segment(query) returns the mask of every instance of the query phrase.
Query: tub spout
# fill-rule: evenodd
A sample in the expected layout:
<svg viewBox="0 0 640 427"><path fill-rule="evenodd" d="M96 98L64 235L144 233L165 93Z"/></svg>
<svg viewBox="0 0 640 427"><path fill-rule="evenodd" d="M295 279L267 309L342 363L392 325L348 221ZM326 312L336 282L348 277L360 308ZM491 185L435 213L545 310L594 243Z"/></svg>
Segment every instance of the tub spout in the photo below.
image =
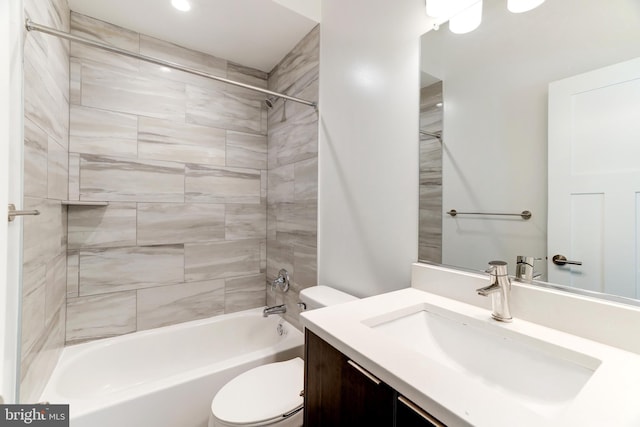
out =
<svg viewBox="0 0 640 427"><path fill-rule="evenodd" d="M270 307L266 307L263 311L263 317L268 317L269 315L276 314L286 313L286 304L281 304L283 305L279 305Z"/></svg>

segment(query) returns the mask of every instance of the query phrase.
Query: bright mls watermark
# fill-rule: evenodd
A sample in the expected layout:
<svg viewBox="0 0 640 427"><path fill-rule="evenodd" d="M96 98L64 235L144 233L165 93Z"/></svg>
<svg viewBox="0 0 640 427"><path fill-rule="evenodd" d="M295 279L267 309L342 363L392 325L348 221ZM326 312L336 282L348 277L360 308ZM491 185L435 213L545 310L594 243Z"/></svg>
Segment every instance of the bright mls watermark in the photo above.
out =
<svg viewBox="0 0 640 427"><path fill-rule="evenodd" d="M47 404L25 405L0 405L0 427L34 426L41 427L69 427L69 405L51 405Z"/></svg>

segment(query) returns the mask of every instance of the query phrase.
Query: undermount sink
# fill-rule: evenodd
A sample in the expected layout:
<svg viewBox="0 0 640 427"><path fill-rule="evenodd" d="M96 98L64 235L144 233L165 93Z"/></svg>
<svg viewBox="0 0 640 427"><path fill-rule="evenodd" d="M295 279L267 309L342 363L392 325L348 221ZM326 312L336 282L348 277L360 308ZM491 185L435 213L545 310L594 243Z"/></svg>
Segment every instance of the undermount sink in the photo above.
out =
<svg viewBox="0 0 640 427"><path fill-rule="evenodd" d="M601 363L599 359L510 330L508 325L500 325L424 303L365 320L364 324L378 331L394 342L425 355L425 364L430 360L445 366L487 386L510 396L540 415L551 417L563 411L574 399Z"/></svg>

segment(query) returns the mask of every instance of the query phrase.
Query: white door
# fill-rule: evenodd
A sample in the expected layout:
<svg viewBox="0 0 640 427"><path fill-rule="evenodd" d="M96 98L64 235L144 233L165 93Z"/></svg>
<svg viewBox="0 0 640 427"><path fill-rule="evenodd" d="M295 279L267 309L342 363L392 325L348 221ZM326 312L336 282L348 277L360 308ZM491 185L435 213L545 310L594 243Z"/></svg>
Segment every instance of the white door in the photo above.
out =
<svg viewBox="0 0 640 427"><path fill-rule="evenodd" d="M22 23L22 2L18 0L0 1L0 95L0 152L0 381L0 398L6 403L13 403L17 401L17 378L19 374L19 327L21 264L21 247L22 221L18 220L8 223L7 218L7 203L14 203L20 208L22 201L22 134L23 119L22 98L22 47L21 43Z"/></svg>
<svg viewBox="0 0 640 427"><path fill-rule="evenodd" d="M549 87L549 153L548 260L549 282L633 298L640 297L640 172L640 58L551 83ZM571 261L581 261L582 265L555 265L552 261L553 255L562 255Z"/></svg>

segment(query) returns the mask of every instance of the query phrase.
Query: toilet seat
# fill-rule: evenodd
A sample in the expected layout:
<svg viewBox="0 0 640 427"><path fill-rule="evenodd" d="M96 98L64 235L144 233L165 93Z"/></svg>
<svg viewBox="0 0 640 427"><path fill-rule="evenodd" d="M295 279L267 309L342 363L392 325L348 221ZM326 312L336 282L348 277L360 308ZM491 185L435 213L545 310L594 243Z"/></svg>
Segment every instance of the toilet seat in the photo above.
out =
<svg viewBox="0 0 640 427"><path fill-rule="evenodd" d="M303 389L304 363L300 357L283 362L272 363L254 368L238 376L223 386L213 399L211 406L211 413L213 418L219 425L251 427L256 426L267 426L288 419L284 415L297 413L302 410L303 398L300 394Z"/></svg>

